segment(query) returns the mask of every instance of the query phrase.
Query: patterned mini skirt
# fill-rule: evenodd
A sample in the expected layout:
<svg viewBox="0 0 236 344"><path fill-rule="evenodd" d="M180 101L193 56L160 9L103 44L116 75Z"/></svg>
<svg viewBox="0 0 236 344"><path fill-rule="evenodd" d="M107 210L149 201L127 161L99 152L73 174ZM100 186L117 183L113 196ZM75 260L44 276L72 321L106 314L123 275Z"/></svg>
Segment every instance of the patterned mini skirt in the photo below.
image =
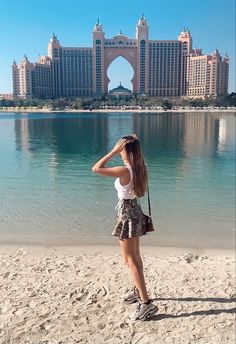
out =
<svg viewBox="0 0 236 344"><path fill-rule="evenodd" d="M146 222L144 214L140 206L137 201L137 198L133 199L120 199L116 207L117 213L117 223L112 233L113 236L119 237L120 240L126 239L139 236L146 235Z"/></svg>

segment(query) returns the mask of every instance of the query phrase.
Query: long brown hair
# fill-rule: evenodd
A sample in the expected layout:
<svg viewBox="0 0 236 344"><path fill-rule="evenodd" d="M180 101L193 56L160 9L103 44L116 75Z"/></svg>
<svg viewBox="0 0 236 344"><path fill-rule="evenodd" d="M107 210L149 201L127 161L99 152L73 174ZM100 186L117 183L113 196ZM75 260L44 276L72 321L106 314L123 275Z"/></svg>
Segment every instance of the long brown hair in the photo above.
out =
<svg viewBox="0 0 236 344"><path fill-rule="evenodd" d="M132 168L133 174L133 185L132 190L134 194L138 197L143 197L147 189L147 170L146 165L144 161L143 155L140 142L135 134L131 135L133 136L124 136L123 138L127 140L128 141L125 146L125 150L127 155L128 160Z"/></svg>

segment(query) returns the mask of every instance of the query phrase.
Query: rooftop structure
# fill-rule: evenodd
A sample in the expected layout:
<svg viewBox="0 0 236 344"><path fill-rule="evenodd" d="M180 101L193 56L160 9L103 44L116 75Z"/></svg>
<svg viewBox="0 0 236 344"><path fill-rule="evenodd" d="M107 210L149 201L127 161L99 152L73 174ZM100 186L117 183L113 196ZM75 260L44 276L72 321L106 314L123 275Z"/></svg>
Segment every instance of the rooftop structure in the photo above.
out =
<svg viewBox="0 0 236 344"><path fill-rule="evenodd" d="M120 85L115 88L111 89L108 94L109 96L114 97L118 99L125 99L132 98L132 95L133 97L132 91L127 88L123 87L120 81Z"/></svg>

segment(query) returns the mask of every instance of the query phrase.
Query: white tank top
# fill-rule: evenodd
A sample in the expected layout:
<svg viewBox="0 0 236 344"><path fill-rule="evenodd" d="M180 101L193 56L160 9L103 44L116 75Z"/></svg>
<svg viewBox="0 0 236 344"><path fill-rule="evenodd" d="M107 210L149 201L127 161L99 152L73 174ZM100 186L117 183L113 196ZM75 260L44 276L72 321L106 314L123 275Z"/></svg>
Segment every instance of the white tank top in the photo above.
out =
<svg viewBox="0 0 236 344"><path fill-rule="evenodd" d="M137 197L132 193L132 192L133 174L132 168L130 165L126 165L130 173L130 181L129 183L125 185L121 185L120 182L120 178L118 178L116 179L114 184L118 194L118 199L133 199Z"/></svg>

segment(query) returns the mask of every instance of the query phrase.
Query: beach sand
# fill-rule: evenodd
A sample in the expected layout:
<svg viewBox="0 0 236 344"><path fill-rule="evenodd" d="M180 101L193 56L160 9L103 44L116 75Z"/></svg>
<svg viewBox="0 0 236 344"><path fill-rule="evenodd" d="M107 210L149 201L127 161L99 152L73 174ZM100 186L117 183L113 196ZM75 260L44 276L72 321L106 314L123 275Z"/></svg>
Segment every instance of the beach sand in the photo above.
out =
<svg viewBox="0 0 236 344"><path fill-rule="evenodd" d="M1 245L0 250L0 344L58 344L87 343L98 344L102 343L113 344L166 344L195 343L204 344L235 343L235 299L234 255L232 251L194 251L190 249L173 249L143 246L142 250L147 286L151 297L159 308L158 314L146 322L132 322L127 318L136 305L123 305L121 298L132 285L128 270L121 257L118 246L67 246L43 247L37 246Z"/></svg>

